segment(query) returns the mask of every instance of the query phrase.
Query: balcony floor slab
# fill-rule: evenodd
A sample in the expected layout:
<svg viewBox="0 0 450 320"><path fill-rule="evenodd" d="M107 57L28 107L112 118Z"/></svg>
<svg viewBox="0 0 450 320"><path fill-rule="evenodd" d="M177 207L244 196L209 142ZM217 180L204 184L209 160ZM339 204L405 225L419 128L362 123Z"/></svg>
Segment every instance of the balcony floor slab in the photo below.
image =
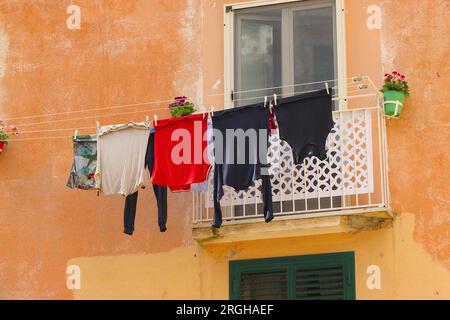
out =
<svg viewBox="0 0 450 320"><path fill-rule="evenodd" d="M299 217L298 215L277 217L270 223L266 223L260 219L242 220L225 224L219 230L206 225L194 225L193 230L193 238L202 245L227 243L282 238L300 237L329 234L342 233L352 233L383 228L392 223L394 216L390 210L378 208L378 209L365 210L343 213L326 214L316 215L312 214Z"/></svg>

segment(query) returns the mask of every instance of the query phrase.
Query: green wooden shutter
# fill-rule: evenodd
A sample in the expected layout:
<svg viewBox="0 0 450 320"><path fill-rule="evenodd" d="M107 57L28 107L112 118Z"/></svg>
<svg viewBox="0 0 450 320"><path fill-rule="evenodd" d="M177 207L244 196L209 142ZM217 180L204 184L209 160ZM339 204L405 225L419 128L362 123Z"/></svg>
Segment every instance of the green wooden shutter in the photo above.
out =
<svg viewBox="0 0 450 320"><path fill-rule="evenodd" d="M230 262L230 299L237 300L285 300L289 299L308 300L355 300L354 253L335 253L331 254L254 260L236 261Z"/></svg>
<svg viewBox="0 0 450 320"><path fill-rule="evenodd" d="M286 270L280 270L276 271L256 272L245 272L241 274L240 298L244 300L284 300L288 299L288 276Z"/></svg>

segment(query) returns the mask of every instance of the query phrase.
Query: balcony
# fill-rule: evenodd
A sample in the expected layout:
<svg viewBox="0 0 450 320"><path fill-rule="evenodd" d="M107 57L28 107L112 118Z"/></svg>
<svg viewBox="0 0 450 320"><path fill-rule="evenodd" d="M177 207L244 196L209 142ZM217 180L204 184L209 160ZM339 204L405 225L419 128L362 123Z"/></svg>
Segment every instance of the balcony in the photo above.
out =
<svg viewBox="0 0 450 320"><path fill-rule="evenodd" d="M291 237L357 231L380 228L391 222L393 216L390 210L387 168L387 153L385 121L380 96L368 77L352 78L347 85L348 94L342 98L337 98L341 109L333 113L335 125L327 141L328 159L324 161L314 158L306 159L302 165L294 166L291 147L275 135L270 137L269 160L271 167L273 202L275 218L271 223L264 223L262 215L262 201L259 181L245 191L237 192L230 188L225 190L225 195L221 201L224 225L221 229L211 228L213 213L212 177L207 192L193 194L193 236L201 244Z"/></svg>

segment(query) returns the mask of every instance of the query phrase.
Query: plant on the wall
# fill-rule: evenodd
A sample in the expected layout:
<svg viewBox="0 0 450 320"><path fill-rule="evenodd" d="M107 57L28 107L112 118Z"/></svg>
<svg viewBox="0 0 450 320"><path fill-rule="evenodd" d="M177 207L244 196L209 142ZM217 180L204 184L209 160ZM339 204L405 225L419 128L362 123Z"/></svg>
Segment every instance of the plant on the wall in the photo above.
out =
<svg viewBox="0 0 450 320"><path fill-rule="evenodd" d="M17 127L15 126L9 125L9 126L5 124L3 120L0 120L0 153L2 153L4 149L5 146L8 145L10 136L13 135L18 135L19 131Z"/></svg>
<svg viewBox="0 0 450 320"><path fill-rule="evenodd" d="M393 73L386 73L384 76L384 84L380 91L384 94L384 99L385 115L392 117L398 117L400 116L405 99L405 97L410 95L409 86L405 75L396 71L391 72Z"/></svg>
<svg viewBox="0 0 450 320"><path fill-rule="evenodd" d="M196 110L194 104L190 101L189 101L187 97L183 96L181 97L176 97L174 102L169 105L169 109L171 110L171 114L173 118L185 116L189 115L195 112Z"/></svg>

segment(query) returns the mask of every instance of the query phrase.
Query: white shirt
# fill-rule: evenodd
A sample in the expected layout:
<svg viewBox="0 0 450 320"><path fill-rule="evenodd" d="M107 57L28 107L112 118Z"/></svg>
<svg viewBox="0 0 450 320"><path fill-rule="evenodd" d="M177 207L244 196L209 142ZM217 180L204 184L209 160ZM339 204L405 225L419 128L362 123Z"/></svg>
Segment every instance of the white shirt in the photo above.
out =
<svg viewBox="0 0 450 320"><path fill-rule="evenodd" d="M147 182L150 178L149 174L145 168L145 158L150 132L149 124L143 123L130 123L122 125L117 125L100 127L97 134L97 147L98 155L96 177L96 186L104 195L120 195L127 196L134 193Z"/></svg>

